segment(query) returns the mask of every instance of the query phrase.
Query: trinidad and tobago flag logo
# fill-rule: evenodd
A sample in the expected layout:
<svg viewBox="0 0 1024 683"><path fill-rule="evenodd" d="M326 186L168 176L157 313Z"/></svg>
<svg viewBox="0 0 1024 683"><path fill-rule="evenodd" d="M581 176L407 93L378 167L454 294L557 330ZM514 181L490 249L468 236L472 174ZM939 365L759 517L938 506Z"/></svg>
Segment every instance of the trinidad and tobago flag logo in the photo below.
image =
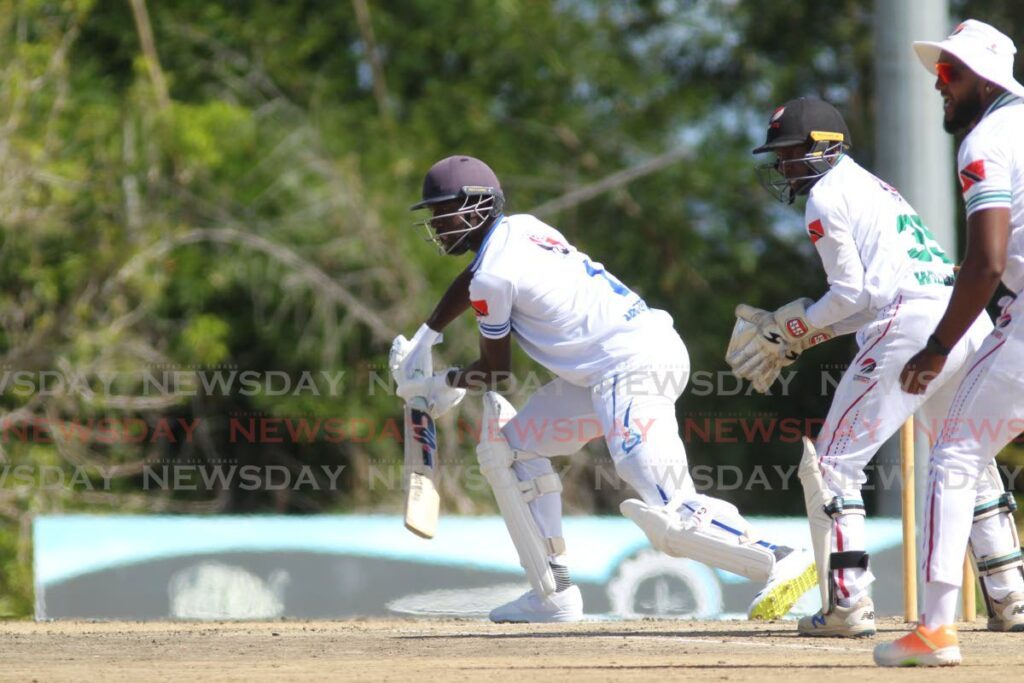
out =
<svg viewBox="0 0 1024 683"><path fill-rule="evenodd" d="M482 317L487 317L489 313L487 301L482 299L483 300L471 300L471 305L476 315Z"/></svg>
<svg viewBox="0 0 1024 683"><path fill-rule="evenodd" d="M563 255L568 254L570 250L567 245L553 238L549 237L534 235L529 236L530 241L544 249L550 251Z"/></svg>
<svg viewBox="0 0 1024 683"><path fill-rule="evenodd" d="M867 358L860 364L859 371L860 373L865 375L870 374L876 369L877 365L876 361L872 358Z"/></svg>
<svg viewBox="0 0 1024 683"><path fill-rule="evenodd" d="M769 123L769 128L772 129L777 128L781 126L781 119L783 115L785 110L785 106L780 106L773 112L770 118Z"/></svg>
<svg viewBox="0 0 1024 683"><path fill-rule="evenodd" d="M986 176L985 171L984 160L979 159L966 165L959 173L962 187L962 192L965 193L976 183L985 180Z"/></svg>
<svg viewBox="0 0 1024 683"><path fill-rule="evenodd" d="M808 225L807 231L812 243L816 243L817 241L825 236L825 231L821 219L816 219Z"/></svg>

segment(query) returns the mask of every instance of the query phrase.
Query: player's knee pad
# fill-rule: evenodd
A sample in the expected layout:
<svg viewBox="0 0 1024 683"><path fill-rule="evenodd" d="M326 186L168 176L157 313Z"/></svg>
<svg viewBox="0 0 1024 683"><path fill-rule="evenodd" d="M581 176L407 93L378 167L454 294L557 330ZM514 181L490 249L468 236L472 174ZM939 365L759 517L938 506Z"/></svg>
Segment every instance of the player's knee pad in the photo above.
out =
<svg viewBox="0 0 1024 683"><path fill-rule="evenodd" d="M684 505L684 509L689 508L688 514L663 506L653 506L636 499L628 499L619 506L622 514L633 521L644 531L654 548L671 556L688 558L761 582L768 581L776 557L771 547L750 536L748 527L740 529L716 519L713 512L699 500Z"/></svg>
<svg viewBox="0 0 1024 683"><path fill-rule="evenodd" d="M849 568L867 568L868 555L860 551L832 553L833 529L835 520L845 515L865 515L864 503L860 499L836 497L824 484L815 447L809 438L803 437L804 449L798 469L798 475L802 484L819 580L819 589L824 613L830 612L837 598L833 570Z"/></svg>
<svg viewBox="0 0 1024 683"><path fill-rule="evenodd" d="M1024 578L1024 558L1021 551L1019 537L1013 518L1013 514L1017 507L1012 493L1005 492L1000 495L977 504L974 510L972 537L979 523L992 518L1003 516L1006 522L1002 526L1004 536L996 541L996 547L986 554L979 554L973 542L969 546L976 565L983 594L990 612L994 613L988 586L994 577L1005 572L1016 572Z"/></svg>
<svg viewBox="0 0 1024 683"><path fill-rule="evenodd" d="M562 554L566 551L563 538L544 538L529 508L529 503L539 495L561 492L562 488L558 475L553 472L520 482L512 468L514 461L534 458L536 454L512 450L499 428L515 415L515 410L505 399L495 392L487 392L484 397L483 427L477 454L482 473L490 485L520 559L533 588L542 596L555 592L555 580L549 565L548 556Z"/></svg>

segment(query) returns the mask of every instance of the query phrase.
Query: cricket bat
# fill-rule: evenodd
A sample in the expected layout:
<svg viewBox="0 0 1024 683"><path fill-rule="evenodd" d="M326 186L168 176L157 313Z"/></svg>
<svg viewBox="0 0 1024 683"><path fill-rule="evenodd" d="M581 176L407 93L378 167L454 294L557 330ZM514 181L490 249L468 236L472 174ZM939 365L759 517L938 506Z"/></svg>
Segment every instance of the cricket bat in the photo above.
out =
<svg viewBox="0 0 1024 683"><path fill-rule="evenodd" d="M428 414L425 399L413 398L406 405L404 411L404 483L406 492L404 518L405 528L417 535L430 540L435 536L439 517L440 498L437 489L439 466L437 455L437 433L434 419Z"/></svg>

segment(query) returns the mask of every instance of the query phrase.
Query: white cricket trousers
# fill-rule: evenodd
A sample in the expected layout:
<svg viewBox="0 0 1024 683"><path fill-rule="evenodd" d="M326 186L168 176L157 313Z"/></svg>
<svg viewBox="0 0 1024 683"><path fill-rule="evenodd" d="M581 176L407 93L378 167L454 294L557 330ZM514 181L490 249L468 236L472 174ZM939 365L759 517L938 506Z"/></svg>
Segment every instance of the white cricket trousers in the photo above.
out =
<svg viewBox="0 0 1024 683"><path fill-rule="evenodd" d="M649 505L663 505L673 500L693 510L703 506L713 511L718 526L738 536L747 525L732 504L697 493L689 473L685 448L679 433L675 404L688 382L690 370L689 358L685 345L673 328L667 327L661 331L653 331L648 348L657 349L641 360L613 373L594 386L582 388L558 378L539 389L501 431L512 448L536 453L542 457L515 462L513 468L521 481L553 472L550 457L575 454L589 441L599 437L604 438L618 475ZM562 537L562 501L559 493L549 493L536 497L529 505L543 537Z"/></svg>
<svg viewBox="0 0 1024 683"><path fill-rule="evenodd" d="M978 523L972 524L976 482L984 482L999 451L1024 431L1024 296L1019 295L1005 304L993 330L970 361L951 403L940 438L931 453L927 493L924 503L925 523L921 539L922 561L926 582L938 582L959 586L962 580L962 565L969 538L977 556L982 556L997 549L980 547L974 536ZM991 577L1021 581L1018 572L1005 572Z"/></svg>
<svg viewBox="0 0 1024 683"><path fill-rule="evenodd" d="M922 348L947 307L949 297L911 298L901 294L879 313L877 319L857 332L858 352L837 386L826 420L815 444L825 487L856 512L837 515L833 521L832 552L863 551L865 547L863 504L860 490L866 481L865 468L881 446L913 414L918 435L924 433L934 444L958 386L968 371L967 361L981 345L992 326L986 314L981 316L952 351L941 374L930 385L924 395L914 395L901 391L899 376L904 364ZM839 600L855 603L866 591L874 577L869 569L836 569L833 576ZM969 517L975 500L989 500L1003 492L998 478L974 478L971 490L964 492L970 499L967 509Z"/></svg>

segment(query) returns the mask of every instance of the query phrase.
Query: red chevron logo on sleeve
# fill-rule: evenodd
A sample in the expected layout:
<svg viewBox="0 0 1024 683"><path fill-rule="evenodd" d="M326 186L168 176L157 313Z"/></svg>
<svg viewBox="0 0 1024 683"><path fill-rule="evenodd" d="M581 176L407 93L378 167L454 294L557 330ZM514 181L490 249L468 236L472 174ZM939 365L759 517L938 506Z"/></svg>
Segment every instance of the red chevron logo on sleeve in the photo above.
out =
<svg viewBox="0 0 1024 683"><path fill-rule="evenodd" d="M967 164L959 173L962 187L962 192L966 193L975 183L983 181L986 177L985 173L984 160L980 159Z"/></svg>
<svg viewBox="0 0 1024 683"><path fill-rule="evenodd" d="M825 236L825 232L822 221L820 219L816 219L808 225L807 230L812 243L816 243L817 241Z"/></svg>
<svg viewBox="0 0 1024 683"><path fill-rule="evenodd" d="M487 301L482 299L483 300L471 300L471 305L476 315L482 317L487 317L489 314Z"/></svg>

